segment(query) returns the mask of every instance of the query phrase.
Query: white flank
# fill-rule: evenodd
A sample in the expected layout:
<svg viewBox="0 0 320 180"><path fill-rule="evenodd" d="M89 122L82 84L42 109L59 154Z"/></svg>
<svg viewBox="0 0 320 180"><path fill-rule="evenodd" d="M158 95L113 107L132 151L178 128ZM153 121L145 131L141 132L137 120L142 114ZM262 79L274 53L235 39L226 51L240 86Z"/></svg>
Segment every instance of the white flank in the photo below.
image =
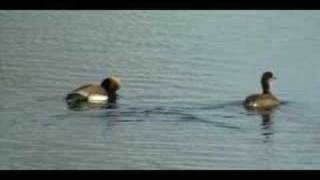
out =
<svg viewBox="0 0 320 180"><path fill-rule="evenodd" d="M108 96L102 95L91 95L88 97L88 101L92 103L104 103L108 100Z"/></svg>

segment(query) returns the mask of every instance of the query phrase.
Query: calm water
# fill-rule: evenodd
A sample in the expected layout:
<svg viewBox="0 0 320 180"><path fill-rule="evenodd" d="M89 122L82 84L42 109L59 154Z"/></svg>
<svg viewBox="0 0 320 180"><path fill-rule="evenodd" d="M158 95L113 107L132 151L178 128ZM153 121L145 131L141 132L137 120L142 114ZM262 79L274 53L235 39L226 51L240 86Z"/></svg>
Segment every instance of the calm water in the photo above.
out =
<svg viewBox="0 0 320 180"><path fill-rule="evenodd" d="M0 11L0 169L320 169L320 106L319 93L320 83L319 74L320 60L320 11ZM109 75L117 75L123 80L116 108L109 109L90 109L82 111L75 111L68 108L63 100L66 93L75 88L88 82L99 81ZM267 122L259 113L245 111L240 102L248 95L261 91L259 82L262 71L271 70L278 78L272 88L273 92L286 103L275 110Z"/></svg>

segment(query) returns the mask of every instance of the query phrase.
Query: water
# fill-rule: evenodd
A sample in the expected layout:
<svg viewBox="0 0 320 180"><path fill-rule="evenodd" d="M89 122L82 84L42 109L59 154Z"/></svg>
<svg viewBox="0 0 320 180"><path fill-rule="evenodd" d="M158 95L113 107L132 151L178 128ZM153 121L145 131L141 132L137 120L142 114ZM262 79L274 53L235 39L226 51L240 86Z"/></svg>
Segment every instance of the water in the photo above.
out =
<svg viewBox="0 0 320 180"><path fill-rule="evenodd" d="M0 169L320 169L320 137L319 132L320 122L319 91L320 37L320 11L315 11L0 11L0 102ZM123 82L116 107L108 109L99 108L77 111L68 108L63 100L66 93L75 88L88 82L99 81L109 75L119 76ZM244 109L240 103L247 95L261 91L259 81L262 71L272 70L278 79L271 89L284 103L268 117Z"/></svg>

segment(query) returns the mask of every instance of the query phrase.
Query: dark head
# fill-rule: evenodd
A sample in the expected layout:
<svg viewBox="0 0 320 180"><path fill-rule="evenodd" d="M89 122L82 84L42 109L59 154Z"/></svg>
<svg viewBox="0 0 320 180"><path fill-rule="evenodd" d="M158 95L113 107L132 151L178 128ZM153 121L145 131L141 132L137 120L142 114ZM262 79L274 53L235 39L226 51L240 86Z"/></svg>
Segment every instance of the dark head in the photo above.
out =
<svg viewBox="0 0 320 180"><path fill-rule="evenodd" d="M274 79L276 79L273 75L273 73L268 71L266 72L262 75L261 82L264 95L265 94L270 93L270 81Z"/></svg>
<svg viewBox="0 0 320 180"><path fill-rule="evenodd" d="M105 79L101 82L101 86L109 93L115 93L119 88L120 90L120 79L116 77L110 77Z"/></svg>

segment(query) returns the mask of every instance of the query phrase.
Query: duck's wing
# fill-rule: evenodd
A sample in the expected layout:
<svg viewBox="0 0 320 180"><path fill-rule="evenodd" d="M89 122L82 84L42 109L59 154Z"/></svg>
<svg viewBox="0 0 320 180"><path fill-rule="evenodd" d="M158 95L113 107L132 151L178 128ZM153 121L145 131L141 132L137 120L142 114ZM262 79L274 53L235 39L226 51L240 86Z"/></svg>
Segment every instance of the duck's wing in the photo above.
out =
<svg viewBox="0 0 320 180"><path fill-rule="evenodd" d="M88 93L87 93L91 86L93 85L90 84L86 84L88 85L84 85L76 89L75 89L68 94L69 95L74 94L78 94L83 96L86 97L90 94Z"/></svg>
<svg viewBox="0 0 320 180"><path fill-rule="evenodd" d="M92 84L88 84L83 86L82 86L72 91L70 94L79 94L87 97L88 96L91 94L93 94L106 95L106 91L99 85Z"/></svg>
<svg viewBox="0 0 320 180"><path fill-rule="evenodd" d="M251 95L247 97L246 98L244 102L245 105L249 105L254 102L255 102L259 99L260 95L261 94L255 94Z"/></svg>
<svg viewBox="0 0 320 180"><path fill-rule="evenodd" d="M67 95L65 98L65 100L69 103L73 103L81 101L86 101L91 94L95 94L104 95L107 93L105 91L101 86L92 84L86 84L88 85L84 85L74 90L67 94Z"/></svg>

